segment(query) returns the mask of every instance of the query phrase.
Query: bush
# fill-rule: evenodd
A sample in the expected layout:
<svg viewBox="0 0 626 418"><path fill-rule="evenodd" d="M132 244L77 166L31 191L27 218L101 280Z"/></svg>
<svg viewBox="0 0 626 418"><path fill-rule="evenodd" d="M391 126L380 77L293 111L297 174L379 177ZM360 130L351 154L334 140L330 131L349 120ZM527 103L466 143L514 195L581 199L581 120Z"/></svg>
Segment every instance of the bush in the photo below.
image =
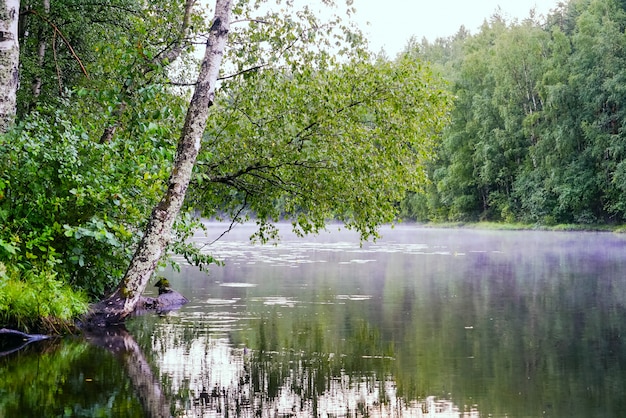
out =
<svg viewBox="0 0 626 418"><path fill-rule="evenodd" d="M155 129L121 134L105 143L100 143L98 133L100 128L86 116L78 121L69 108L62 103L52 108L42 108L23 118L14 131L0 136L0 262L12 269L11 274L3 278L0 306L0 321L29 327L45 318L59 318L64 320L81 311L85 296L94 301L101 298L118 285L127 268L150 213L163 194L175 146L168 132ZM181 216L176 224L176 234L169 250L182 255L197 266L215 261L209 256L201 253L197 247L185 243L199 224L193 216Z"/></svg>
<svg viewBox="0 0 626 418"><path fill-rule="evenodd" d="M127 267L135 245L140 237L138 233L161 194L169 165L169 152L138 150L130 140L122 138L103 145L90 136L80 123L73 120L62 107L53 109L43 109L26 117L14 132L0 136L0 262L11 265L26 275L31 271L53 271L57 280L83 290L93 299L99 298L116 285Z"/></svg>

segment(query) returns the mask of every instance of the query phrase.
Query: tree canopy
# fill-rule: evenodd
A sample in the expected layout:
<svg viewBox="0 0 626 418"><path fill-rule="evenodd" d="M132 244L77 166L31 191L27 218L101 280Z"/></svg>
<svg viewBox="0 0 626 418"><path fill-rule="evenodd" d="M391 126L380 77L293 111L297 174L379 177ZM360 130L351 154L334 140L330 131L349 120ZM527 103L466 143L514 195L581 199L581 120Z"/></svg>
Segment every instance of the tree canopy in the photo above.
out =
<svg viewBox="0 0 626 418"><path fill-rule="evenodd" d="M301 235L318 231L333 219L359 231L363 239L376 235L376 226L402 218L423 221L467 221L486 220L543 224L620 224L626 219L626 170L624 144L626 6L619 0L570 0L545 15L510 21L495 14L474 35L462 27L455 35L433 41L410 41L403 53L392 59L370 53L362 33L350 23L351 2L346 2L348 17L318 17L308 6L243 0L232 4L232 19L216 88L209 101L210 109L182 210L177 216L172 237L164 237L164 256L157 257L163 266L172 254L183 254L192 264L206 266L214 260L188 240L206 218L258 222L257 239L274 238L273 222L287 218ZM121 0L98 4L73 0L6 2L19 8L18 47L1 44L3 76L20 69L15 103L3 111L0 145L0 275L4 294L20 294L23 283L51 284L73 300L98 299L118 286L151 222L154 207L167 201L193 92L198 90L197 76L209 33L216 23L211 10L192 0L177 2ZM17 311L7 298L0 298L0 312ZM3 33L10 33L9 14L2 12ZM85 308L77 302L65 313L70 317ZM4 77L2 87L17 88ZM46 311L57 312L53 299Z"/></svg>
<svg viewBox="0 0 626 418"><path fill-rule="evenodd" d="M434 64L449 81L456 99L450 125L446 129L435 161L428 171L434 182L427 192L413 196L405 205L405 215L422 220L476 221L481 220L534 223L549 225L560 223L582 224L623 223L626 218L624 195L624 101L625 15L624 3L616 0L573 0L561 4L545 17L531 15L526 20L509 22L495 14L474 36L462 31L450 38L413 45L410 50Z"/></svg>

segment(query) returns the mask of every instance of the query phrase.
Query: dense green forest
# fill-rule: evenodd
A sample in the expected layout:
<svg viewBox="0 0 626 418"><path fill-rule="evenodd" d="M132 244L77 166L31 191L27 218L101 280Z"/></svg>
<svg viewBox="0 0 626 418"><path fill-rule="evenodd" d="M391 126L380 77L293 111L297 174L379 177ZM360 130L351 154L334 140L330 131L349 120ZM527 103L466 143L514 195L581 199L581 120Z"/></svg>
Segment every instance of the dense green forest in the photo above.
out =
<svg viewBox="0 0 626 418"><path fill-rule="evenodd" d="M473 221L486 220L550 225L564 223L588 224L601 223L620 224L626 219L626 118L626 2L615 0L574 0L562 3L547 16L530 16L522 21L509 22L496 14L487 20L475 35L462 28L450 38L410 43L405 52L430 60L447 80L456 99L451 121L444 133L434 161L429 166L430 186L424 191L411 195L402 205L404 216L422 221Z"/></svg>

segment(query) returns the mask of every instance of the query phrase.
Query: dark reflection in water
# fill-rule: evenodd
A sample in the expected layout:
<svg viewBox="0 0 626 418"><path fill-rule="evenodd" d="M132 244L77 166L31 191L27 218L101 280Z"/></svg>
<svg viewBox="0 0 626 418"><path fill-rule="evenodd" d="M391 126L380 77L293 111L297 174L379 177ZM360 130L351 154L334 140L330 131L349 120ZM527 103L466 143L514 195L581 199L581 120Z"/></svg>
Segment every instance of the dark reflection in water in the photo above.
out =
<svg viewBox="0 0 626 418"><path fill-rule="evenodd" d="M118 362L107 350L87 343L78 339L70 338L43 341L31 344L21 351L5 357L0 357L0 417L12 418L17 417L143 417L144 413L130 379Z"/></svg>
<svg viewBox="0 0 626 418"><path fill-rule="evenodd" d="M359 247L357 235L343 232L302 240L287 234L277 246L253 246L246 241L253 229L243 228L208 248L227 263L207 274L185 267L180 274L170 273L172 285L192 300L181 310L162 317L144 315L127 324L131 335L121 335L126 355L72 339L0 360L0 376L8 376L0 386L0 416L126 416L167 414L192 417L359 416L432 416L557 417L622 416L625 409L626 351L623 338L626 317L626 238L614 234L448 230L425 229L404 226L384 231L382 240ZM216 225L209 225L209 234L218 235ZM33 377L36 367L47 378ZM211 242L211 238L198 237L199 242Z"/></svg>

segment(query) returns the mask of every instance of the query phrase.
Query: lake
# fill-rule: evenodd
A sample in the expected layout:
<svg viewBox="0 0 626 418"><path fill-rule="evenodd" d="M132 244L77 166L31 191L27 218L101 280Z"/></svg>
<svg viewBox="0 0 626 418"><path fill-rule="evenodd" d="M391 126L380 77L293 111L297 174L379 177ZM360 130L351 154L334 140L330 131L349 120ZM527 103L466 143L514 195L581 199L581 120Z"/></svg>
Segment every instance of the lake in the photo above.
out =
<svg viewBox="0 0 626 418"><path fill-rule="evenodd" d="M288 225L281 225L283 239L277 244L256 245L249 242L254 225L239 226L217 242L211 243L225 228L224 224L208 223L207 237L198 233L195 240L225 264L203 272L189 266L165 273L173 287L191 299L189 304L174 312L139 316L128 321L126 328L96 336L64 338L40 342L0 359L0 417L141 417L145 416L224 417L623 417L626 401L626 236L609 233L598 233L440 229L406 225L382 228L379 241L359 244L358 235L329 225L329 232L302 239L288 232Z"/></svg>

